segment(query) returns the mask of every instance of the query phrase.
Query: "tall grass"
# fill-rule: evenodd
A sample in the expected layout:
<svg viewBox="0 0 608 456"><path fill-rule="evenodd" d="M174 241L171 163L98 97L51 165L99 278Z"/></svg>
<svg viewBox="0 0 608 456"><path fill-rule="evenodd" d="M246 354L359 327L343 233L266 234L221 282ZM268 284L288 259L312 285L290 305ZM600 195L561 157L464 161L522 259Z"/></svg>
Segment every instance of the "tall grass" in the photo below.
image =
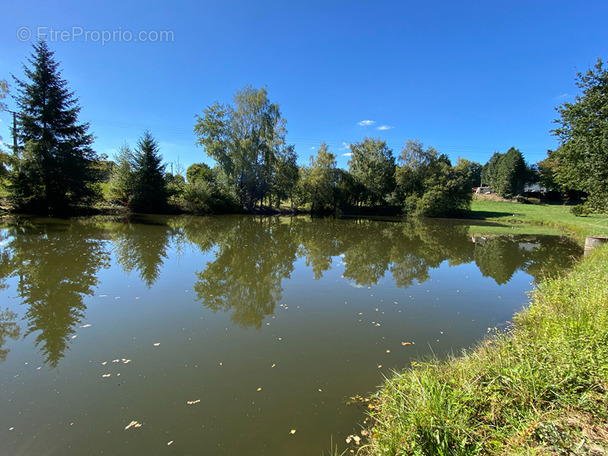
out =
<svg viewBox="0 0 608 456"><path fill-rule="evenodd" d="M594 252L577 266L567 277L547 280L534 292L530 306L517 315L508 334L497 334L474 349L446 361L432 360L413 364L411 368L393 375L373 398L371 439L359 454L395 455L608 454L608 245Z"/></svg>

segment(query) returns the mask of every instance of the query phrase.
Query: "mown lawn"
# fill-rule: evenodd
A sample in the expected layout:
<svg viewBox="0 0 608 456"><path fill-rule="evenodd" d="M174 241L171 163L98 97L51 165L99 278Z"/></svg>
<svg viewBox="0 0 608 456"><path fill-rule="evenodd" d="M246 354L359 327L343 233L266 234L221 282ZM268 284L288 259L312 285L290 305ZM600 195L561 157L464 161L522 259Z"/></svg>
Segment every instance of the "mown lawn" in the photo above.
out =
<svg viewBox="0 0 608 456"><path fill-rule="evenodd" d="M536 205L486 200L474 199L468 217L476 219L494 220L503 223L529 223L557 228L574 234L578 237L583 238L590 235L608 235L608 215L604 214L600 215L594 214L587 216L577 217L570 212L571 206L559 204Z"/></svg>

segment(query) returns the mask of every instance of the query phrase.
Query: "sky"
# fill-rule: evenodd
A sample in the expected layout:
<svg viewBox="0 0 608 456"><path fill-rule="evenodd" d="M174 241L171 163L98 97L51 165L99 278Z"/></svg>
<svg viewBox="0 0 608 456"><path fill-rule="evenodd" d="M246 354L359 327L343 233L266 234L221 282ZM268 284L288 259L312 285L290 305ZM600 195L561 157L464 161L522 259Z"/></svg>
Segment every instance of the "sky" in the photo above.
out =
<svg viewBox="0 0 608 456"><path fill-rule="evenodd" d="M417 139L449 156L454 164L459 156L485 164L494 152L506 152L511 146L519 149L529 163L536 163L559 144L551 133L559 104L573 101L578 92L575 82L576 71L586 71L600 57L608 60L608 4L607 0L571 1L550 0L476 1L225 1L123 1L22 0L2 2L0 36L0 79L7 79L13 90L12 76L24 79L23 67L32 52L32 42L45 38L82 109L78 120L90 123L96 152L112 157L123 143L133 146L147 128L159 142L164 161L178 170L198 161L213 164L202 148L195 146L194 117L216 101L230 103L235 92L248 85L267 88L270 101L279 104L287 125L287 144L295 144L300 163L306 163L324 140L342 168L348 167L348 145L369 137L384 139L397 157L408 139ZM10 144L10 113L0 113L0 136ZM14 100L8 99L9 110L15 107Z"/></svg>

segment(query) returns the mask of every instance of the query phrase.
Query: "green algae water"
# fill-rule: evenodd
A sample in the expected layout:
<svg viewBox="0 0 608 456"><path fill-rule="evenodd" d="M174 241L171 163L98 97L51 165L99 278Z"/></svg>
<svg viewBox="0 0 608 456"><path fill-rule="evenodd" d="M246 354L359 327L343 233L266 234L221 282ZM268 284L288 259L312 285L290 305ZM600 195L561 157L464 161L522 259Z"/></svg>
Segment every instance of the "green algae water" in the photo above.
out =
<svg viewBox="0 0 608 456"><path fill-rule="evenodd" d="M502 328L525 303L535 280L567 270L582 253L581 247L565 237L541 235L478 235L484 228L450 221L409 221L397 223L362 220L220 216L216 217L150 217L125 221L12 219L0 227L0 454L15 455L262 455L319 455L330 450L330 441L345 449L347 436L360 433L365 411L357 405L347 405L350 396L371 394L392 370L408 366L414 358L458 352L484 338L494 327Z"/></svg>

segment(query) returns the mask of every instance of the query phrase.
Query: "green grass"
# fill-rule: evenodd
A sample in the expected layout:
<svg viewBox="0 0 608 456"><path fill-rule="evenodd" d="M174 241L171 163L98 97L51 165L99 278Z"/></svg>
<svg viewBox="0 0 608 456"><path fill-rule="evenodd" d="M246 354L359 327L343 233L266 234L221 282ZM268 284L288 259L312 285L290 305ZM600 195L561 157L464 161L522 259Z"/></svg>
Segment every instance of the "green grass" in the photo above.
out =
<svg viewBox="0 0 608 456"><path fill-rule="evenodd" d="M559 204L536 205L478 199L474 199L469 214L470 218L496 221L502 223L523 223L555 228L569 232L580 238L592 235L608 235L608 215L593 214L588 216L578 217L570 213L571 206Z"/></svg>
<svg viewBox="0 0 608 456"><path fill-rule="evenodd" d="M373 455L407 455L608 454L608 317L608 245L596 250L576 267L568 276L545 281L533 294L531 305L516 316L508 334L496 334L471 351L444 361L432 360L413 364L411 368L393 375L373 398L371 440L359 453Z"/></svg>

